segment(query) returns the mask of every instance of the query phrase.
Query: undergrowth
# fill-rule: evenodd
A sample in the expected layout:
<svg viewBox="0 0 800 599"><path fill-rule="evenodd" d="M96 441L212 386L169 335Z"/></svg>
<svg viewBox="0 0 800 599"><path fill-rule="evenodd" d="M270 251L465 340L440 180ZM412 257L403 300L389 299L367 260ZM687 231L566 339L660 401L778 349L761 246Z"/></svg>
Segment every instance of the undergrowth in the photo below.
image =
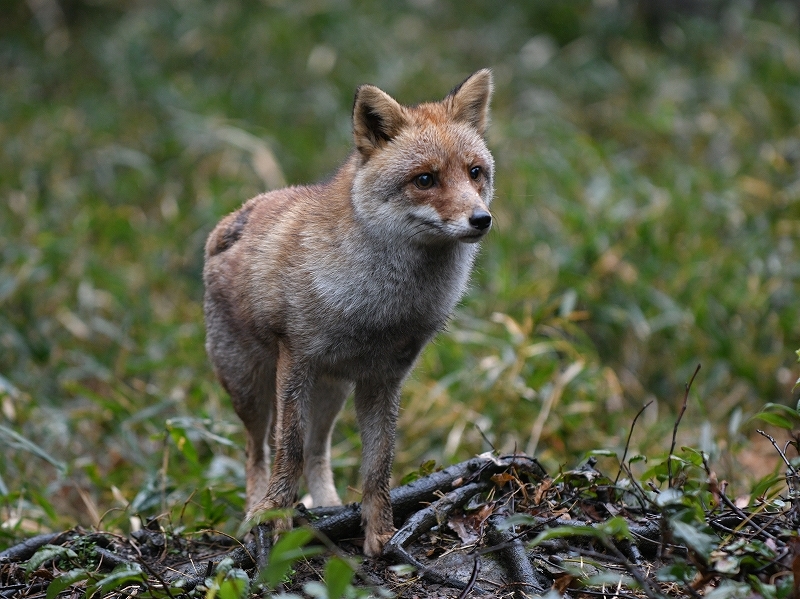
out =
<svg viewBox="0 0 800 599"><path fill-rule="evenodd" d="M212 528L233 534L243 510L242 433L203 353L201 267L204 238L219 218L264 189L321 178L343 160L350 145L350 113L354 86L371 81L406 103L437 98L478 67L492 66L497 81L489 143L497 159L496 230L486 239L470 291L448 328L425 351L404 390L396 466L398 478L429 459L450 463L489 449L533 451L552 472L594 450L622 456L633 416L647 403L628 446L633 456L665 455L685 382L702 362L676 442L703 454L739 498L785 465L753 420L759 414L780 447L796 428L793 352L800 338L800 254L800 49L797 6L790 2L711 3L697 13L649 12L644 2L439 3L321 2L27 2L12 0L0 22L0 406L0 548L28 535L80 525L128 535L154 517L176 531ZM358 500L358 436L351 410L346 408L334 439L334 468L345 499ZM654 476L638 457L632 474Z"/></svg>
<svg viewBox="0 0 800 599"><path fill-rule="evenodd" d="M781 448L765 433L785 466L784 473L759 480L748 497L729 497L727 483L718 479L706 453L689 447L674 447L684 410L674 422L671 450L656 458L629 454L627 444L621 457L606 449L591 451L579 467L561 470L550 477L531 476L521 464L492 476L489 490L470 499L460 513L437 516L438 527L414 535L427 535L421 553L428 556L456 553L474 561L473 575L458 597L467 596L477 581L482 558L513 559L502 553L515 543L525 550L522 559L540 570L536 580L552 580L537 592L553 596L645 596L651 599L679 596L781 598L793 597L797 588L795 574L800 558L797 538L800 437ZM343 550L309 525L282 534L271 548L266 566L256 572L252 559L233 558L238 551L208 552L214 530L186 528L164 518L150 521L129 540L107 533L74 532L56 535L29 557L0 553L0 580L9 591L45 592L47 599L77 592L89 597L114 597L122 594L157 598L194 597L233 599L264 595L284 599L315 598L420 596L419 589L408 586L416 577L424 578L433 565L390 567L376 580L374 563L366 571L347 540ZM757 417L788 431L800 427L800 410L769 404ZM180 571L179 564L196 563L195 570L206 561L208 568L198 582L171 573ZM512 578L506 584L519 590L536 581ZM428 463L414 477L428 476L434 469ZM638 477L634 472L635 466L644 463L647 469ZM504 537L492 536L489 530L508 531ZM683 408L687 405L691 380L686 386ZM444 499L451 489L447 485L440 490ZM597 464L606 459L609 471Z"/></svg>

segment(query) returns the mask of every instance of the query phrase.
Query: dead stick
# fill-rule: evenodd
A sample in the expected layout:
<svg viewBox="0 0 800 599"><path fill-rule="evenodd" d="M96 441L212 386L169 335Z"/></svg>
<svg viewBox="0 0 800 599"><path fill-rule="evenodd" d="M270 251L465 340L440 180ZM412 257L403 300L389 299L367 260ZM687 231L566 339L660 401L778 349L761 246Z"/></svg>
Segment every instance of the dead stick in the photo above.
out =
<svg viewBox="0 0 800 599"><path fill-rule="evenodd" d="M647 407L649 407L653 402L652 400L641 408L634 418L632 422L626 442L625 448L623 454L618 471L617 475L613 483L616 484L622 471L623 465L627 456L628 451L633 431L636 423L638 419Z"/></svg>
<svg viewBox="0 0 800 599"><path fill-rule="evenodd" d="M395 561L411 565L418 569L421 577L431 582L461 589L465 588L468 584L440 573L426 566L414 557L407 551L406 547L425 533L448 517L453 510L462 506L475 495L491 485L487 482L478 482L465 485L450 492L425 508L412 515L405 524L389 541L384 550L384 555ZM476 591L482 593L485 591L476 587Z"/></svg>
<svg viewBox="0 0 800 599"><path fill-rule="evenodd" d="M617 563L626 568L629 573L639 584L643 593L650 599L663 599L664 596L649 583L642 570L628 560L624 555L614 544L610 538L604 537L600 539L602 545L607 549L610 554L604 554L595 552L591 550L581 549L570 547L571 551L576 551L582 556L608 559Z"/></svg>
<svg viewBox="0 0 800 599"><path fill-rule="evenodd" d="M391 491L390 496L396 522L401 522L425 504L436 500L441 492L451 490L454 485L466 483L473 479L486 480L494 474L505 471L512 466L542 480L548 475L536 459L523 455L509 455L497 456L487 453L438 471ZM354 503L337 509L327 508L314 509L298 512L298 519L308 521L313 528L333 541L361 535L361 504ZM231 557L236 567L248 569L254 566L259 554L255 540L222 554L213 559L214 566L226 557ZM187 564L173 570L167 578L168 583L184 579L182 589L189 591L205 580L204 572L198 572L194 564Z"/></svg>
<svg viewBox="0 0 800 599"><path fill-rule="evenodd" d="M721 488L719 491L719 495L723 503L742 520L738 526L740 528L746 525L751 521L755 522L754 517L755 519L756 514L747 514L732 502L727 496ZM759 531L764 533L764 535L774 540L777 538L768 531L763 528Z"/></svg>
<svg viewBox="0 0 800 599"><path fill-rule="evenodd" d="M253 528L253 533L255 538L256 558L256 566L259 571L263 569L267 564L269 560L269 556L272 546L272 538L273 532L272 527L265 524L259 524Z"/></svg>
<svg viewBox="0 0 800 599"><path fill-rule="evenodd" d="M160 573L153 568L143 559L139 559L138 562L142 567L162 585L162 590L167 594L170 599L175 599L175 598L170 589L170 585L165 581L161 573ZM209 572L206 577L210 576Z"/></svg>
<svg viewBox="0 0 800 599"><path fill-rule="evenodd" d="M689 382L685 386L685 390L682 407L674 425L671 447L668 456L668 487L672 488L673 477L672 476L672 455L673 455L676 442L677 431L683 415L687 408L689 392L692 384L702 365L698 364Z"/></svg>
<svg viewBox="0 0 800 599"><path fill-rule="evenodd" d="M524 455L512 455L496 456L489 454L483 454L469 460L451 466L416 480L408 484L391 490L390 497L396 526L400 526L410 514L414 513L426 504L437 500L441 493L447 493L456 486L478 479L486 480L494 474L505 471L513 466L541 480L547 476L541 465L534 459ZM310 525L333 540L356 537L361 535L361 504L351 504L341 508L338 513L314 520L317 510L311 509L306 512ZM322 508L326 514L330 514L330 508Z"/></svg>
<svg viewBox="0 0 800 599"><path fill-rule="evenodd" d="M471 592L475 585L480 568L480 555L476 554L474 557L474 562L472 572L469 580L466 587L462 590L457 599L465 599L470 592Z"/></svg>
<svg viewBox="0 0 800 599"><path fill-rule="evenodd" d="M776 450L793 476L797 476L798 474L797 470L795 469L787 458L784 451L779 448L774 438L763 430L757 429L757 433L758 433L768 439Z"/></svg>
<svg viewBox="0 0 800 599"><path fill-rule="evenodd" d="M132 562L126 558L110 550L97 546L93 550L97 556L101 558L101 562L98 566L98 569L110 571L121 565L130 565Z"/></svg>
<svg viewBox="0 0 800 599"><path fill-rule="evenodd" d="M187 592L204 583L208 571L214 569L224 558L230 558L234 566L245 570L255 567L257 551L255 540L240 546L233 550L210 559L203 570L198 570L198 565L192 562L171 570L167 575L165 572L165 581Z"/></svg>
<svg viewBox="0 0 800 599"><path fill-rule="evenodd" d="M41 547L47 544L59 544L64 541L68 540L75 531L70 530L58 533L48 533L32 537L16 545L6 549L0 553L0 563L8 561L25 561L35 554Z"/></svg>

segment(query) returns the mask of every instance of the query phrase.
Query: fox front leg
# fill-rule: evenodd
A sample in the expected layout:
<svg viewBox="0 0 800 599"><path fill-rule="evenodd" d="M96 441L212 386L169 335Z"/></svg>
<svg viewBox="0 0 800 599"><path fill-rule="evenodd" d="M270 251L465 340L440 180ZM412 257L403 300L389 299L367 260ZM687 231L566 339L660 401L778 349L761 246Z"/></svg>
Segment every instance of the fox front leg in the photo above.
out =
<svg viewBox="0 0 800 599"><path fill-rule="evenodd" d="M384 546L395 532L392 509L389 493L390 480L393 460L401 381L396 380L391 382L381 381L360 382L356 385L355 398L355 405L358 422L361 433L363 450L361 472L363 484L362 515L362 523L365 529L364 554L370 557L375 557L381 554Z"/></svg>
<svg viewBox="0 0 800 599"><path fill-rule="evenodd" d="M247 521L257 522L264 513L272 510L291 507L297 494L304 463L304 443L307 426L307 405L313 381L310 370L302 361L293 360L290 350L280 342L276 373L276 402L277 406L275 436L275 456L271 475L266 493L263 498L250 508L247 515ZM275 530L286 530L291 528L291 518L281 518L274 523Z"/></svg>

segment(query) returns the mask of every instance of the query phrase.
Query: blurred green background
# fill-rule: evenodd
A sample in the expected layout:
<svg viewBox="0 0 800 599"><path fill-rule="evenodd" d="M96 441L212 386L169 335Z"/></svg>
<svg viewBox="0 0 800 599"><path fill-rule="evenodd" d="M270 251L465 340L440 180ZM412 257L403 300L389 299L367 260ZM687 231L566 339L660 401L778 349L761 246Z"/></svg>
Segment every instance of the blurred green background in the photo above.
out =
<svg viewBox="0 0 800 599"><path fill-rule="evenodd" d="M204 238L219 218L264 189L321 179L334 170L351 149L350 112L355 86L373 82L406 104L440 98L475 69L492 67L496 83L489 143L497 159L496 228L484 243L472 286L448 329L428 347L405 388L396 470L398 479L429 458L448 464L490 448L535 452L553 472L595 448L622 452L634 414L650 401L633 434L631 453L665 453L686 382L702 363L677 440L709 452L714 468L746 492L746 483L773 469L775 452L763 453L751 417L768 400L792 405L800 331L800 24L797 3L603 0L503 2L296 0L9 0L0 19L0 513L0 545L23 534L81 524L128 531L132 517L168 514L176 526L235 529L242 509L244 437L204 354L201 269ZM357 499L359 442L351 407L341 416L333 453L340 490L350 500Z"/></svg>

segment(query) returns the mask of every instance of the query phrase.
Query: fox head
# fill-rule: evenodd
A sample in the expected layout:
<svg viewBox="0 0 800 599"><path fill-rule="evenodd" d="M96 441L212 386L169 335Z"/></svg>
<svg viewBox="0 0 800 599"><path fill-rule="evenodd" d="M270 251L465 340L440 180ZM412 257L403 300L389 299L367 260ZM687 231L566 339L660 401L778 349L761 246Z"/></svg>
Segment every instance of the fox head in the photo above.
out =
<svg viewBox="0 0 800 599"><path fill-rule="evenodd" d="M356 92L353 115L354 140L359 161L352 187L355 212L366 228L384 236L389 229L401 238L424 244L456 242L475 243L491 229L492 217L488 210L493 194L494 162L483 138L489 121L489 104L493 86L491 70L483 69L470 76L440 102L403 106L377 87L362 84Z"/></svg>

